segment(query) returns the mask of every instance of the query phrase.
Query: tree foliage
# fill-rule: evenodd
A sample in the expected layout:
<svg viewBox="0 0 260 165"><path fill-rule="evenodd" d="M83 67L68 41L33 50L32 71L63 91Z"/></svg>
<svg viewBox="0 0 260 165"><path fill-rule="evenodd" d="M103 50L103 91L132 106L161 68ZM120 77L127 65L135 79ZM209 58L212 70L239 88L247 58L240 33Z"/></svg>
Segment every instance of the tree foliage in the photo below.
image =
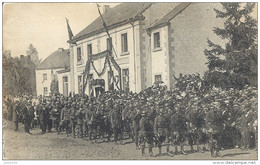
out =
<svg viewBox="0 0 260 165"><path fill-rule="evenodd" d="M30 95L31 94L35 94L36 92L36 82L35 73L36 65L27 57L20 58L16 57L14 59L11 55L11 51L6 49L3 53L3 64L2 62L3 68L3 95L13 95L11 96L26 94Z"/></svg>
<svg viewBox="0 0 260 165"><path fill-rule="evenodd" d="M31 44L30 44L27 51L26 52L27 55L31 56L31 58L32 62L36 65L40 64L41 60L39 58L37 49Z"/></svg>
<svg viewBox="0 0 260 165"><path fill-rule="evenodd" d="M232 87L235 88L243 88L246 84L254 86L258 85L257 84L257 22L251 15L255 6L255 3L221 3L223 8L222 11L215 9L217 19L220 18L225 20L223 29L218 27L214 28L213 32L224 40L228 41L224 47L214 43L208 39L208 45L210 49L206 49L204 53L208 60L207 64L209 69L205 75L205 80L209 81L212 84L219 87L228 88Z"/></svg>

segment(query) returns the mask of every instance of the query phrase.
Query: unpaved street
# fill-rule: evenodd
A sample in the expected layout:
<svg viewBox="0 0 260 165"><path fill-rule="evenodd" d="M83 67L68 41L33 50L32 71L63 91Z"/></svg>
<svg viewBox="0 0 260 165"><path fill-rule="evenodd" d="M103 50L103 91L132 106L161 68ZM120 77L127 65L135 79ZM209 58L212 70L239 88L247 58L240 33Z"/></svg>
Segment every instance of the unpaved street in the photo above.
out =
<svg viewBox="0 0 260 165"><path fill-rule="evenodd" d="M204 153L190 153L188 145L184 149L190 154L186 155L176 155L173 157L162 156L160 157L142 157L140 151L135 149L135 144L128 139L124 140L125 145L116 145L112 142L109 143L105 142L96 144L92 144L88 141L79 138L67 137L66 134L57 135L57 132L48 133L42 136L39 128L31 131L32 135L23 132L23 125L19 123L19 132L14 132L13 127L13 123L7 120L3 120L3 160L13 160L11 159L19 160L29 159L30 160L62 160L66 159L73 160L101 159L177 159L181 160L190 159L194 160L203 159L210 159L214 160L223 159L237 159L241 160L248 159L257 159L257 152L253 150L246 151L242 151L238 149L233 149L221 151L224 157L222 158L210 158L210 152L208 151ZM158 152L158 149L154 147L153 151L155 156ZM165 153L165 147L161 150ZM171 151L175 148L171 147ZM146 153L149 151L146 149Z"/></svg>

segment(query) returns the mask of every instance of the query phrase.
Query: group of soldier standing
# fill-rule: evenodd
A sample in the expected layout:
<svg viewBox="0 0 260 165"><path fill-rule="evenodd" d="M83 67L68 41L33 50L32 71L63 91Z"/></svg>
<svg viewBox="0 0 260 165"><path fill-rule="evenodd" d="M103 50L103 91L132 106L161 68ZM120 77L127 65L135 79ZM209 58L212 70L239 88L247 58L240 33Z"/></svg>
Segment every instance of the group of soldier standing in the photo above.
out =
<svg viewBox="0 0 260 165"><path fill-rule="evenodd" d="M183 87L177 84L175 90L169 91L163 86L158 85L147 89L137 94L132 92L128 93L121 91L108 91L101 94L97 97L91 97L78 95L66 97L58 94L51 97L39 97L36 102L29 98L23 98L12 104L12 118L16 126L15 130L18 131L18 121L20 117L24 124L25 132L30 133L30 128L40 127L43 134L50 132L54 129L60 134L65 131L68 136L79 137L88 140L92 143L111 141L112 135L116 145L123 145L124 141L127 136L134 142L137 150L141 150L142 156L146 155L145 151L146 145L148 148L149 156L154 156L153 151L153 147L158 147L159 153L156 155L162 155L162 146L166 145L166 156L172 156L179 154L188 154L183 150L186 143L190 146L190 152L205 152L207 143L212 157L222 156L219 151L223 148L234 147L240 147L244 150L248 150L252 140L251 135L254 135L254 146L257 146L257 89L247 86L243 89L239 90L231 88L223 90L219 88L215 88L209 91L203 93L198 81L190 82L186 81L187 86ZM170 150L170 146L174 146L174 152ZM181 149L178 153L178 145ZM197 150L195 151L194 147L195 145Z"/></svg>

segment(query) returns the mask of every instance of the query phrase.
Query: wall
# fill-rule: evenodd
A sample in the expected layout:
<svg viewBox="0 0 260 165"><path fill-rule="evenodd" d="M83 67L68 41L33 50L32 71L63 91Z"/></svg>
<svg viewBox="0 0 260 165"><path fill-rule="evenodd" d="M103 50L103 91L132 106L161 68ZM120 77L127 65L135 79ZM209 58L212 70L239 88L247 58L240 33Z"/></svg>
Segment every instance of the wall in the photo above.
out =
<svg viewBox="0 0 260 165"><path fill-rule="evenodd" d="M112 38L112 41L116 55L113 50L114 57L117 63L120 65L121 69L129 68L129 84L130 90L135 92L139 92L143 89L142 86L141 66L140 59L140 47L137 46L141 44L139 39L140 35L140 29L139 21L134 22L134 31L132 26L130 23L113 29L109 31ZM96 54L106 50L107 48L107 38L108 38L106 33L100 33L100 34L93 36L77 42L77 46L73 46L74 57L70 57L73 61L72 64L74 64L74 68L71 70L74 74L73 78L74 78L75 93L78 93L78 75L81 75L85 69L85 65L88 58L87 51L87 45L92 43L92 54ZM107 84L109 68L107 64L105 74L100 77L99 78L91 66L90 74L93 74L94 79L100 78L105 80L105 90L108 90L108 82ZM128 52L124 53L121 53L121 34L127 33L128 47ZM99 59L94 61L94 65L100 73L104 65L104 59ZM82 59L83 59L81 63L76 63L77 47L81 47L82 51ZM89 87L86 88L86 94L89 94ZM117 72L112 66L114 73L118 73Z"/></svg>
<svg viewBox="0 0 260 165"><path fill-rule="evenodd" d="M155 75L161 75L162 80L168 88L170 88L170 84L169 77L170 73L169 72L169 62L168 43L168 26L165 26L151 31L151 61L152 65L151 69L152 79L152 83L156 82L155 81ZM160 36L160 48L154 48L154 33L156 33L159 32Z"/></svg>
<svg viewBox="0 0 260 165"><path fill-rule="evenodd" d="M154 67L153 63L156 63L152 60L156 60L158 56L154 58L153 56L154 54L158 54L160 52L154 53L152 53L153 42L151 42L152 38L151 37L150 32L147 33L146 29L151 26L151 24L158 20L162 17L179 4L180 3L155 3L143 13L144 18L146 19L141 22L142 28L141 37L140 37L142 41L141 44L143 66L144 78L145 76L144 83L144 88L146 88L152 86L154 82L154 75L153 75L156 69L152 69L154 70L154 72L150 69ZM163 37L165 38L161 38L162 40L167 38Z"/></svg>
<svg viewBox="0 0 260 165"><path fill-rule="evenodd" d="M207 61L204 54L204 50L208 47L207 42L207 37L215 42L224 42L214 34L212 30L216 27L223 27L223 21L220 19L216 19L216 15L214 9L215 8L219 9L222 6L218 3L192 3L183 11L172 20L170 22L170 28L169 32L170 42L170 55L172 59L170 65L172 66L170 69L173 74L178 77L180 73L185 74L193 74L198 73L203 74L207 69L207 65L204 65Z"/></svg>
<svg viewBox="0 0 260 165"><path fill-rule="evenodd" d="M70 93L71 89L71 83L70 72L67 72L63 73L57 74L58 79L59 93L62 94L63 94L63 77L67 76L68 78L68 95Z"/></svg>
<svg viewBox="0 0 260 165"><path fill-rule="evenodd" d="M52 80L52 70L50 69L46 69L44 70L36 70L36 88L37 96L45 94L44 93L43 88L46 87L48 88L48 93L47 97L49 95L50 91L50 87ZM56 74L56 72L63 69L64 68L60 68L58 69L53 69L53 74ZM44 74L47 73L47 80L43 81L43 74ZM59 87L60 89L60 86Z"/></svg>

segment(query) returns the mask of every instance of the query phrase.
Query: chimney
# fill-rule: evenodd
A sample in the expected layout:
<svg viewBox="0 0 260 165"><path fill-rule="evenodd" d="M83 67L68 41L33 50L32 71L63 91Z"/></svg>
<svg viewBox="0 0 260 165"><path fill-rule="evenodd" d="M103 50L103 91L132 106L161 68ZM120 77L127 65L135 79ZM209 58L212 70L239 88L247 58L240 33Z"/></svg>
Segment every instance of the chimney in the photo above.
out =
<svg viewBox="0 0 260 165"><path fill-rule="evenodd" d="M58 48L58 52L63 52L65 50L62 48Z"/></svg>
<svg viewBox="0 0 260 165"><path fill-rule="evenodd" d="M106 13L110 7L109 5L103 5L103 9L102 7L103 11L103 13Z"/></svg>

